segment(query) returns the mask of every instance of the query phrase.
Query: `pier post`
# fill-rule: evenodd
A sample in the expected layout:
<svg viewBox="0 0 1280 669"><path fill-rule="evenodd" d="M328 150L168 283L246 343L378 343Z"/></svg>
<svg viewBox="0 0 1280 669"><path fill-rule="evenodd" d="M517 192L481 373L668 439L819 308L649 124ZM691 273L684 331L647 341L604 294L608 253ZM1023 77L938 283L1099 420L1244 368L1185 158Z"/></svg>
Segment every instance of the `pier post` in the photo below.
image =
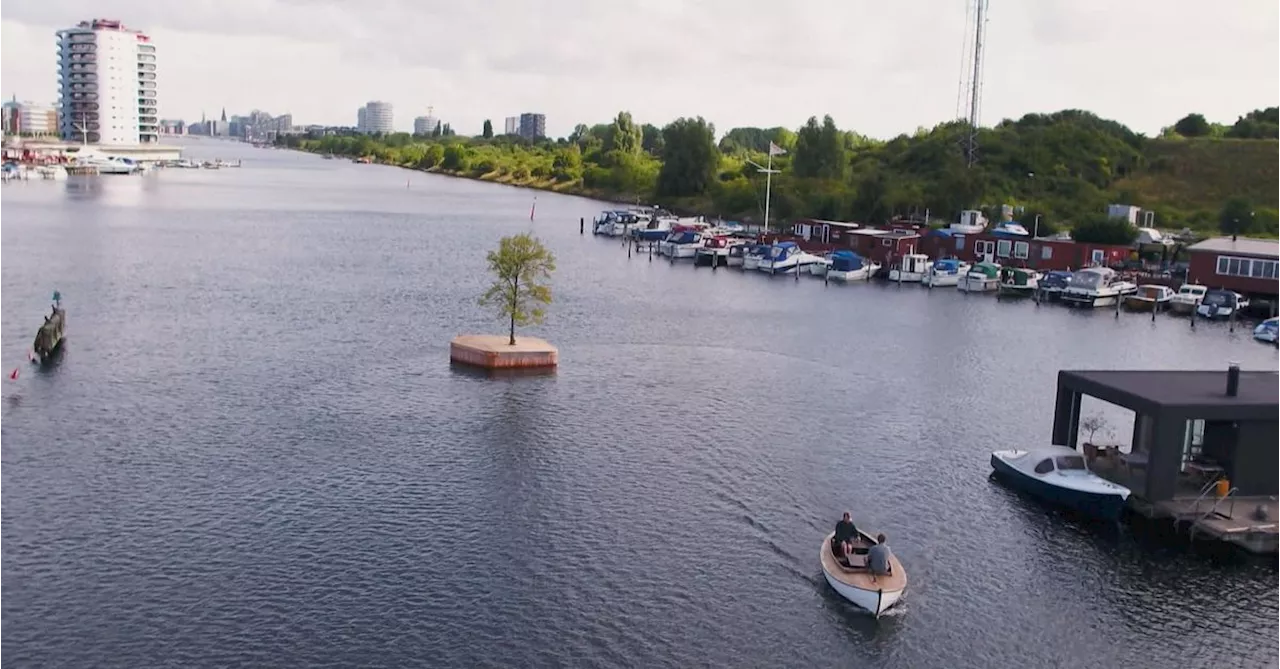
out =
<svg viewBox="0 0 1280 669"><path fill-rule="evenodd" d="M629 260L632 256L632 244L628 242L627 247L627 256Z"/></svg>
<svg viewBox="0 0 1280 669"><path fill-rule="evenodd" d="M584 234L585 224L585 217L580 217L580 235Z"/></svg>
<svg viewBox="0 0 1280 669"><path fill-rule="evenodd" d="M1198 306L1191 311L1190 316L1190 327L1193 331L1195 328L1195 323L1197 316Z"/></svg>
<svg viewBox="0 0 1280 669"><path fill-rule="evenodd" d="M1116 298L1115 307L1115 318L1118 319L1120 314L1120 308L1121 296L1117 294Z"/></svg>
<svg viewBox="0 0 1280 669"><path fill-rule="evenodd" d="M1156 303L1153 302L1152 309L1152 314L1151 319L1152 323L1156 323L1156 317L1157 307Z"/></svg>
<svg viewBox="0 0 1280 669"><path fill-rule="evenodd" d="M650 263L653 259L653 243L651 240L648 245L648 256Z"/></svg>
<svg viewBox="0 0 1280 669"><path fill-rule="evenodd" d="M1234 333L1235 327L1235 317L1237 309L1233 308L1228 318L1229 324L1229 333Z"/></svg>

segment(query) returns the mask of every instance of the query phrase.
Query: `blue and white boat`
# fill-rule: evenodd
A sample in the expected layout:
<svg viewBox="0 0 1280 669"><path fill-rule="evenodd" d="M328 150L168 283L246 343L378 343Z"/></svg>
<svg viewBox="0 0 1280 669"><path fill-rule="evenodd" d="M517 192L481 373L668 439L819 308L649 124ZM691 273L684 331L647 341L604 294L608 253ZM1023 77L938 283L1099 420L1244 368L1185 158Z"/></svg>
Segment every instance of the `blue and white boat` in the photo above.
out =
<svg viewBox="0 0 1280 669"><path fill-rule="evenodd" d="M1196 310L1196 315L1207 319L1230 318L1234 314L1238 316L1239 312L1249 306L1249 300L1242 295L1230 290L1212 289L1207 291Z"/></svg>
<svg viewBox="0 0 1280 669"><path fill-rule="evenodd" d="M1053 445L1029 450L1008 450L996 451L991 454L991 464L996 475L1013 487L1051 504L1104 520L1118 520L1130 494L1129 489L1104 479L1090 470L1082 454L1069 447Z"/></svg>
<svg viewBox="0 0 1280 669"><path fill-rule="evenodd" d="M825 273L829 280L842 281L852 281L867 280L879 270L879 265L864 258L855 252L848 250L838 250L831 254Z"/></svg>
<svg viewBox="0 0 1280 669"><path fill-rule="evenodd" d="M807 269L809 265L816 263L826 263L823 257L805 252L794 242L780 242L771 246L765 256L761 259L757 268L761 271L772 274L787 274Z"/></svg>
<svg viewBox="0 0 1280 669"><path fill-rule="evenodd" d="M756 244L748 247L743 255L743 261L741 266L745 270L757 270L761 262L768 254L771 246L763 244Z"/></svg>
<svg viewBox="0 0 1280 669"><path fill-rule="evenodd" d="M685 230L673 230L660 248L660 254L673 259L688 258L693 258L703 241L703 233L695 230L683 229Z"/></svg>
<svg viewBox="0 0 1280 669"><path fill-rule="evenodd" d="M1255 328L1253 332L1253 336L1256 340L1269 343L1277 343L1280 339L1280 318L1273 317L1259 323Z"/></svg>
<svg viewBox="0 0 1280 669"><path fill-rule="evenodd" d="M629 234L635 239L639 241L659 242L665 240L669 235L676 219L668 217L658 217L646 221L640 222L630 228Z"/></svg>
<svg viewBox="0 0 1280 669"><path fill-rule="evenodd" d="M1060 299L1063 293L1068 286L1073 272L1058 270L1052 270L1044 274L1037 283L1037 289L1039 293L1043 298L1051 301Z"/></svg>
<svg viewBox="0 0 1280 669"><path fill-rule="evenodd" d="M944 258L935 261L926 271L922 280L922 284L931 287L939 287L956 286L959 282L960 278L966 275L970 267L968 263L956 258Z"/></svg>

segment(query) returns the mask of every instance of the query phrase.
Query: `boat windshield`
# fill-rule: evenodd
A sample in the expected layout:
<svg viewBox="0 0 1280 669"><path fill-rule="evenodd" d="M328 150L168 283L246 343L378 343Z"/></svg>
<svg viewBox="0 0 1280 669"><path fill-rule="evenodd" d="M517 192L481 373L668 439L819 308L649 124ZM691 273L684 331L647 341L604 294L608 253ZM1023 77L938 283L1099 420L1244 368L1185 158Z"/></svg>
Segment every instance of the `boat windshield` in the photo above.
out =
<svg viewBox="0 0 1280 669"><path fill-rule="evenodd" d="M1178 292L1182 295L1188 295L1192 296L1203 295L1205 291L1204 287L1182 286Z"/></svg>
<svg viewBox="0 0 1280 669"><path fill-rule="evenodd" d="M1083 457L1078 455L1070 455L1066 456L1061 456L1056 458L1056 466L1059 471L1084 470L1086 469L1085 461Z"/></svg>
<svg viewBox="0 0 1280 669"><path fill-rule="evenodd" d="M1206 295L1203 300L1203 303L1212 306L1228 306L1231 302L1229 293L1225 292L1211 292Z"/></svg>
<svg viewBox="0 0 1280 669"><path fill-rule="evenodd" d="M1081 272L1073 275L1070 280L1070 283L1073 288L1092 289L1098 288L1102 282L1102 275L1095 272Z"/></svg>

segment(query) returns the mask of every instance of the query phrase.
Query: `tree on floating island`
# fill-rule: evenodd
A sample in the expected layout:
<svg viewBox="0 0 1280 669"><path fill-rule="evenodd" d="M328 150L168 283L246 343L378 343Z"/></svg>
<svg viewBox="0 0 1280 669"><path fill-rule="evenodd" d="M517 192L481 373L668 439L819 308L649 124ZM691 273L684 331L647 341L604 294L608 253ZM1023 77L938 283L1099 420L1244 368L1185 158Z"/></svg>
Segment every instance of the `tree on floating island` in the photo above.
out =
<svg viewBox="0 0 1280 669"><path fill-rule="evenodd" d="M480 299L480 304L493 308L510 323L509 345L516 345L515 332L516 325L539 324L545 317L544 305L551 304L552 296L548 282L555 267L554 256L539 240L528 233L501 238L498 250L488 252L487 259L490 272L494 275L493 283Z"/></svg>

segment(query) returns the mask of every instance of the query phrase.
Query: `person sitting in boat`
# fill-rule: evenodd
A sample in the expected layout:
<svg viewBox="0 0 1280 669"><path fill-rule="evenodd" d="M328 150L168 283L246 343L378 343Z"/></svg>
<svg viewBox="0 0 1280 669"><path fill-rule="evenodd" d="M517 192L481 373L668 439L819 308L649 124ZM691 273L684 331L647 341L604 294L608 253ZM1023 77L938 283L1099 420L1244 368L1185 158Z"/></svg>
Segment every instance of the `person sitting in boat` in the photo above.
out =
<svg viewBox="0 0 1280 669"><path fill-rule="evenodd" d="M852 541L859 536L856 526L851 519L851 513L845 512L841 520L837 523L832 541L832 548L834 555L838 558L843 558L848 554L852 552Z"/></svg>
<svg viewBox="0 0 1280 669"><path fill-rule="evenodd" d="M867 559L867 564L873 576L882 575L892 575L891 556L891 552L887 544L887 538L885 534L881 533L876 536L876 544L869 549Z"/></svg>

